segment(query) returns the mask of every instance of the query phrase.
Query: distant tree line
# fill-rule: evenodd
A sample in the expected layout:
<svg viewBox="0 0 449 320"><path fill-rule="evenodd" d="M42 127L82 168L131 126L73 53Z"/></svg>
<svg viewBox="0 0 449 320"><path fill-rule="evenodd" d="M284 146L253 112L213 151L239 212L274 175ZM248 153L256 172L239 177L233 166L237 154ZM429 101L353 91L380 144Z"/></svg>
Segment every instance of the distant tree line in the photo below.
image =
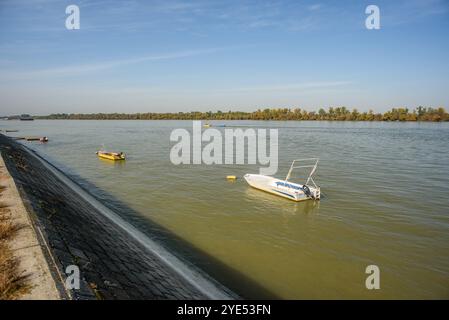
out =
<svg viewBox="0 0 449 320"><path fill-rule="evenodd" d="M135 113L131 114L121 113L103 113L81 114L71 114L61 113L35 117L37 119L62 119L85 120L317 120L340 121L431 121L436 122L445 121L449 121L449 115L444 108L439 108L423 107L421 106L411 111L407 108L394 108L384 113L374 113L371 109L367 112L360 112L356 109L349 110L345 107L330 107L327 111L322 108L317 111L308 111L298 108L291 109L287 108L282 108L258 110L253 112L246 112L232 111L224 112L220 111L212 112L200 112L158 113Z"/></svg>

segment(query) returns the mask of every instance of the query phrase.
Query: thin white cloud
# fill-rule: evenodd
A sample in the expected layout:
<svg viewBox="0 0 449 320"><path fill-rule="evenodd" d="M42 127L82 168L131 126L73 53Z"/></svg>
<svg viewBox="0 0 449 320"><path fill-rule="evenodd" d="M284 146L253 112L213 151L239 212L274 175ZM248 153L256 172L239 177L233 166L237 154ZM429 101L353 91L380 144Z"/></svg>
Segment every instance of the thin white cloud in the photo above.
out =
<svg viewBox="0 0 449 320"><path fill-rule="evenodd" d="M307 90L318 89L323 89L337 87L345 86L353 83L349 81L333 81L331 82L325 81L323 82L310 82L300 83L286 84L272 85L249 87L244 87L236 89L232 89L231 91L238 92L254 92L263 91L267 92L268 91L272 92L281 91Z"/></svg>
<svg viewBox="0 0 449 320"><path fill-rule="evenodd" d="M322 4L314 4L307 7L309 8L306 8L310 11L316 11L322 8Z"/></svg>
<svg viewBox="0 0 449 320"><path fill-rule="evenodd" d="M28 71L22 71L9 73L3 72L1 79L6 80L23 80L47 77L61 77L78 75L103 70L112 69L117 67L151 61L156 61L178 59L216 52L223 49L217 48L209 48L211 49L195 50L190 50L158 55L152 55L134 58L110 61L91 64L76 65L44 69Z"/></svg>
<svg viewBox="0 0 449 320"><path fill-rule="evenodd" d="M443 15L449 13L449 2L446 0L403 0L396 2L388 3L388 5L382 6L380 7L381 13L381 20L385 21L385 25L395 26L398 25L409 24L421 19L425 19L434 16Z"/></svg>
<svg viewBox="0 0 449 320"><path fill-rule="evenodd" d="M167 87L151 87L146 88L142 87L134 88L122 88L123 92L130 93L128 92L139 93L166 94L171 92L175 92L185 94L205 94L206 92L210 94L237 93L251 93L264 92L275 93L280 92L303 91L308 90L313 91L320 90L324 90L342 87L352 84L354 82L348 81L318 81L314 82L293 83L275 84L271 84L255 86L229 88L225 89L208 87L207 89L201 88L193 88L185 87L181 88Z"/></svg>
<svg viewBox="0 0 449 320"><path fill-rule="evenodd" d="M317 81L315 82L292 83L276 84L271 84L256 86L225 88L227 89L209 87L206 89L202 88L182 87L183 88L175 87L133 87L114 89L114 92L118 90L122 93L137 93L142 94L146 93L157 94L166 94L174 92L185 94L204 94L207 92L208 94L239 93L268 92L272 93L281 92L302 91L309 90L311 91L331 89L343 87L353 84L351 81Z"/></svg>

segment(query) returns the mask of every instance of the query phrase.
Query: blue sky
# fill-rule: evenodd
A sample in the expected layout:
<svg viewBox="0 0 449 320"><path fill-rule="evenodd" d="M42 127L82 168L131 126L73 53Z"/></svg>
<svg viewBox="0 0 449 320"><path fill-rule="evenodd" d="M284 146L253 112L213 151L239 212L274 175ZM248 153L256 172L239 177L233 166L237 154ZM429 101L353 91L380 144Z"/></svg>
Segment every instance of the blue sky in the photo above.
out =
<svg viewBox="0 0 449 320"><path fill-rule="evenodd" d="M163 112L223 110L240 110L249 111L267 107L301 107L309 110L341 105L362 110L384 111L392 107L406 106L411 108L421 105L449 107L449 0L329 1L245 1L222 1L210 0L188 1L120 1L0 0L0 114L75 112ZM81 30L65 29L65 7L74 3L80 7ZM380 7L381 30L365 29L365 9L370 3Z"/></svg>

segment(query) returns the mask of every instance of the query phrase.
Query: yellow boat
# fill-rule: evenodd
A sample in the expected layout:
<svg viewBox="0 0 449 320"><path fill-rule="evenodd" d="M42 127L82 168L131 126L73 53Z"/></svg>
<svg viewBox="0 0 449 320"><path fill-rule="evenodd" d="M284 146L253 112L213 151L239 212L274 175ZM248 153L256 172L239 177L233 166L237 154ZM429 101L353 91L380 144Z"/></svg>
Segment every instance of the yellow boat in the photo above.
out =
<svg viewBox="0 0 449 320"><path fill-rule="evenodd" d="M125 154L122 152L117 153L113 152L97 151L96 154L101 158L115 161L120 160L125 160Z"/></svg>

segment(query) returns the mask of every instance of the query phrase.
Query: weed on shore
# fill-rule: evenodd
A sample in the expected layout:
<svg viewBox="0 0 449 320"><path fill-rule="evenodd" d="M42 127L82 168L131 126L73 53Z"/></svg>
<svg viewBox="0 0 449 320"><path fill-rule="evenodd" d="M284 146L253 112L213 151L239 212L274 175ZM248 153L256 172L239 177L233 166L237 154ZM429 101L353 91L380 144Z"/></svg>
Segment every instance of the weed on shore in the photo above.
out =
<svg viewBox="0 0 449 320"><path fill-rule="evenodd" d="M20 227L11 221L11 213L9 209L0 202L0 300L6 300L15 299L28 290L25 282L25 278L19 274L18 268L19 262L14 256L8 244L8 243L16 234ZM2 189L0 193L4 190Z"/></svg>

